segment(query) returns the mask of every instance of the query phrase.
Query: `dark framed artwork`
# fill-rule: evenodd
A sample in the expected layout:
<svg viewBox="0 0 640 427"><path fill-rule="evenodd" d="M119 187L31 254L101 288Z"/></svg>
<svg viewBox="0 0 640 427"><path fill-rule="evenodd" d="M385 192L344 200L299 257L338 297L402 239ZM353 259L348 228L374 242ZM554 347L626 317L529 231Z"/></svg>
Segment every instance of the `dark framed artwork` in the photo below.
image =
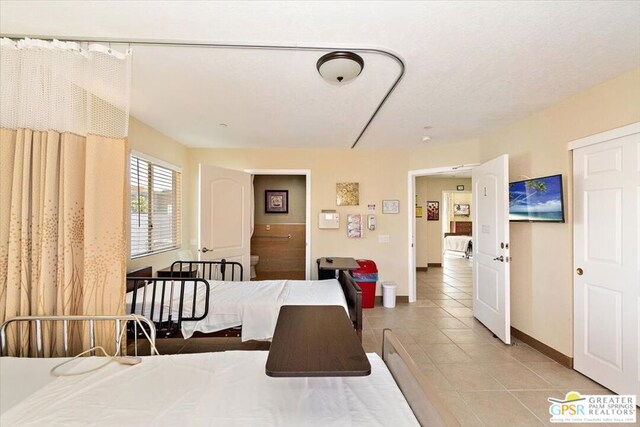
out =
<svg viewBox="0 0 640 427"><path fill-rule="evenodd" d="M279 213L288 214L288 190L265 190L265 213Z"/></svg>
<svg viewBox="0 0 640 427"><path fill-rule="evenodd" d="M439 201L427 201L427 220L430 221L438 221L439 219Z"/></svg>

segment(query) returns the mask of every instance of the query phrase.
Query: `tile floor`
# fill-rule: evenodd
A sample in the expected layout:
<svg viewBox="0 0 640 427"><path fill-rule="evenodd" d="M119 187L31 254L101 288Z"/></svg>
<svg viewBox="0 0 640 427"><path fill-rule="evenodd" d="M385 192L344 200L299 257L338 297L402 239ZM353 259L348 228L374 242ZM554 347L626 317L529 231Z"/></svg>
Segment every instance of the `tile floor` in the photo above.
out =
<svg viewBox="0 0 640 427"><path fill-rule="evenodd" d="M393 309L378 306L364 311L363 346L367 352L381 352L382 329L391 327L428 379L438 391L463 426L550 426L547 397L562 398L568 391L575 390L585 394L611 394L608 390L578 373L562 366L520 341L514 339L514 345L506 346L472 316L471 261L458 257L446 257L443 268L429 268L428 272L418 272L417 302L412 304L399 304ZM186 340L178 339L159 340L158 345L162 354L233 350L268 350L269 343L241 343L239 338L201 338Z"/></svg>
<svg viewBox="0 0 640 427"><path fill-rule="evenodd" d="M367 352L380 352L383 327L393 329L427 378L441 394L463 426L533 426L550 425L547 397L562 397L570 390L593 394L609 394L609 391L575 371L565 368L522 342L515 339L512 346L505 345L472 316L471 261L459 257L447 256L443 268L429 268L428 272L419 272L417 276L417 302L413 304L399 304L393 309L377 306L364 312L363 346Z"/></svg>

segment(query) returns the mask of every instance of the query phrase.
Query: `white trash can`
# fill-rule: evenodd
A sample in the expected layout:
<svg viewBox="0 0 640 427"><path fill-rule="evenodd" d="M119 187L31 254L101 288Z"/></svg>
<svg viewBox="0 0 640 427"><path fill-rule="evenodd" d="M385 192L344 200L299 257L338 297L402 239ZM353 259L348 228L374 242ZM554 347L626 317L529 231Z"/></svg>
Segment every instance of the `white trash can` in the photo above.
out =
<svg viewBox="0 0 640 427"><path fill-rule="evenodd" d="M393 282L383 282L381 283L383 294L383 306L386 308L394 308L396 304L396 291L397 285Z"/></svg>

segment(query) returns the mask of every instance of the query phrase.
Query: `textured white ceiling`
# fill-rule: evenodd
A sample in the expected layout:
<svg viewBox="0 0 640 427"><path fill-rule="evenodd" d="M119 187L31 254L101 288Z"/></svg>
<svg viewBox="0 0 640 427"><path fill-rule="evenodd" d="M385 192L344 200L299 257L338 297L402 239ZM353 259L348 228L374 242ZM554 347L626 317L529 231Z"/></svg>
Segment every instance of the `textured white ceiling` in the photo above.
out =
<svg viewBox="0 0 640 427"><path fill-rule="evenodd" d="M253 44L379 48L398 54L406 63L406 74L361 139L358 148L409 147L421 146L424 126L433 126L428 132L434 141L448 142L474 137L510 124L578 92L640 66L640 3L622 1L554 2L219 2L9 1L0 1L0 32L7 34L101 38L174 40ZM315 70L315 61L324 52L134 47L132 115L189 146L226 147L350 147L400 70L391 58L374 54L362 54L366 62L362 76L341 88L324 83Z"/></svg>

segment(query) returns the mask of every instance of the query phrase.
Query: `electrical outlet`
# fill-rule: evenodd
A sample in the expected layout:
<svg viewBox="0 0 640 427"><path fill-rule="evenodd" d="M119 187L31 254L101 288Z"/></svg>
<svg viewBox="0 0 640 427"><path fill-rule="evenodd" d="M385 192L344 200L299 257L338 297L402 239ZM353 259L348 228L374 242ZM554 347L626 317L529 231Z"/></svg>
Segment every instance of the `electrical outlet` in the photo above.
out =
<svg viewBox="0 0 640 427"><path fill-rule="evenodd" d="M266 225L266 230L269 231L270 231L271 227L270 225Z"/></svg>

